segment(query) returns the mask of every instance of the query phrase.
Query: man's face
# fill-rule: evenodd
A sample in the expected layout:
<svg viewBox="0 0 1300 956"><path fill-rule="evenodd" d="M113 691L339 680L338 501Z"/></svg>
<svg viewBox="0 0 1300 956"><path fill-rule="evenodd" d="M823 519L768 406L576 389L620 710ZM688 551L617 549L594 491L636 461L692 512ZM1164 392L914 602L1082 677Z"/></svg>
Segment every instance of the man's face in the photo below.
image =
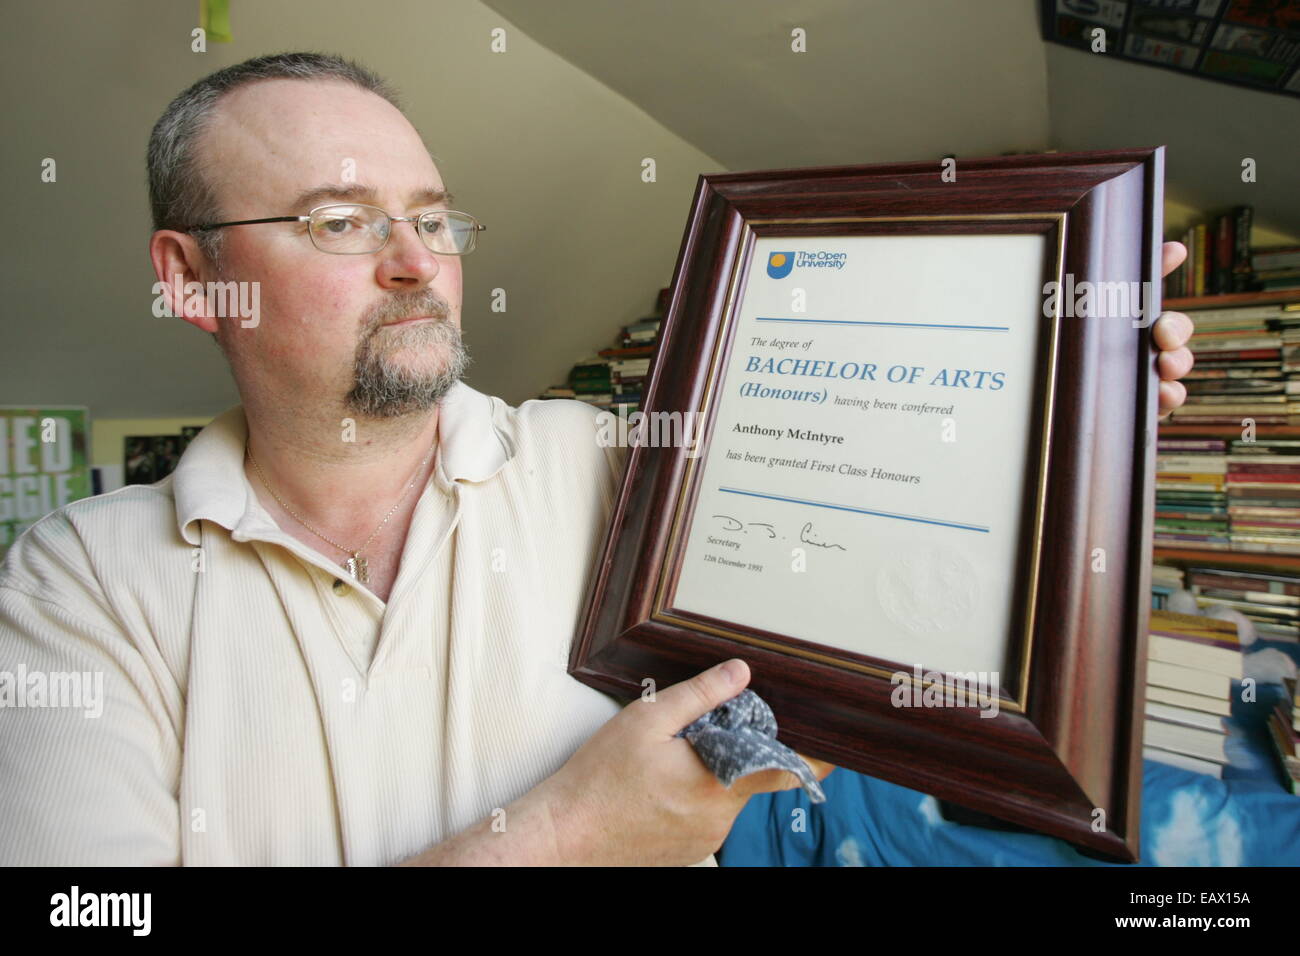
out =
<svg viewBox="0 0 1300 956"><path fill-rule="evenodd" d="M260 315L257 327L243 329L237 319L221 319L220 338L242 392L247 384L272 401L280 395L288 408L307 402L344 402L345 410L361 416L390 417L429 409L462 374L467 360L460 339L462 276L460 258L432 253L417 234L414 223L394 223L386 247L374 254L334 255L316 249L304 222L226 227L222 267L225 279L260 282ZM452 205L437 199L445 184L415 130L396 108L378 96L340 81L270 80L246 86L225 97L198 146L226 221L306 214L314 207L333 202L365 202L402 217Z"/></svg>

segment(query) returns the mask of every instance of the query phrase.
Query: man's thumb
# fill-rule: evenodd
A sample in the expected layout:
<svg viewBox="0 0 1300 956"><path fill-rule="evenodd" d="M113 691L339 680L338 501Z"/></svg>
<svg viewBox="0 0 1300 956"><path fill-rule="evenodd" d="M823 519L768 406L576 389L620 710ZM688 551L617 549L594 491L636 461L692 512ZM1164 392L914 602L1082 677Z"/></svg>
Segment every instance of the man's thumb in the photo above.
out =
<svg viewBox="0 0 1300 956"><path fill-rule="evenodd" d="M658 693L653 706L659 728L670 734L675 734L698 718L739 694L750 681L750 671L742 659L731 659L677 684L673 685Z"/></svg>

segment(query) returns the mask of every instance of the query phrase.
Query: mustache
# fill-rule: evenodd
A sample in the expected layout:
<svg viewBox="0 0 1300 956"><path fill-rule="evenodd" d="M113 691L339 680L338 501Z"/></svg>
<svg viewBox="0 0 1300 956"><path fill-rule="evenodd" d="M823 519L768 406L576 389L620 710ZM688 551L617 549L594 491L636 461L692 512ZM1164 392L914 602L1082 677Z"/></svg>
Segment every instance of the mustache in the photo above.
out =
<svg viewBox="0 0 1300 956"><path fill-rule="evenodd" d="M430 316L440 321L449 320L451 310L446 300L436 293L426 290L412 295L395 295L383 301L367 311L363 319L363 332L368 335L378 330L383 325L415 317Z"/></svg>

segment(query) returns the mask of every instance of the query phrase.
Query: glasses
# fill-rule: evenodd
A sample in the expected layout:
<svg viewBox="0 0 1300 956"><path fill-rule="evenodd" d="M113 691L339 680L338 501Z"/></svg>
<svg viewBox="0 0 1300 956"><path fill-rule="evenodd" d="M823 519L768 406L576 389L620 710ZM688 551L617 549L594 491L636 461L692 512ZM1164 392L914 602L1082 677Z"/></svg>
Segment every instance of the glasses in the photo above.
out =
<svg viewBox="0 0 1300 956"><path fill-rule="evenodd" d="M310 239L319 251L332 254L360 255L378 252L387 245L393 222L412 222L425 245L434 253L446 255L465 255L475 250L478 233L487 229L472 216L462 212L446 210L429 211L416 217L393 217L381 208L363 204L339 203L316 207L304 216L279 217L197 225L190 231L206 231L230 226L282 222L307 222Z"/></svg>

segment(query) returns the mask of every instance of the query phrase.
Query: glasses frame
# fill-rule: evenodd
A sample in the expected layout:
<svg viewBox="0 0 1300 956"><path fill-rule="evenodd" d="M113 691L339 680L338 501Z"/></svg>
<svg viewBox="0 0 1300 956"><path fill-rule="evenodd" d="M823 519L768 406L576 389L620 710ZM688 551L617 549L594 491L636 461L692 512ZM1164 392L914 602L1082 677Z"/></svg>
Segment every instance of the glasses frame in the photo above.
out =
<svg viewBox="0 0 1300 956"><path fill-rule="evenodd" d="M417 232L426 248L435 255L463 256L473 252L477 247L477 234L488 228L471 215L457 210L432 210L415 217L394 217L380 207L364 203L348 202L333 202L314 207L307 215L274 217L196 225L188 228L189 232L203 232L230 226L285 222L310 222L320 210L336 207L368 208L383 214L390 222L382 244L375 249L364 252L344 252L322 249L309 228L308 235L314 247L323 253L337 255L369 255L381 251L386 247L393 232L392 223L409 222L414 223ZM420 223L426 218L448 213L452 213L468 218L474 227L470 248L464 252L440 252L430 249L420 229Z"/></svg>

